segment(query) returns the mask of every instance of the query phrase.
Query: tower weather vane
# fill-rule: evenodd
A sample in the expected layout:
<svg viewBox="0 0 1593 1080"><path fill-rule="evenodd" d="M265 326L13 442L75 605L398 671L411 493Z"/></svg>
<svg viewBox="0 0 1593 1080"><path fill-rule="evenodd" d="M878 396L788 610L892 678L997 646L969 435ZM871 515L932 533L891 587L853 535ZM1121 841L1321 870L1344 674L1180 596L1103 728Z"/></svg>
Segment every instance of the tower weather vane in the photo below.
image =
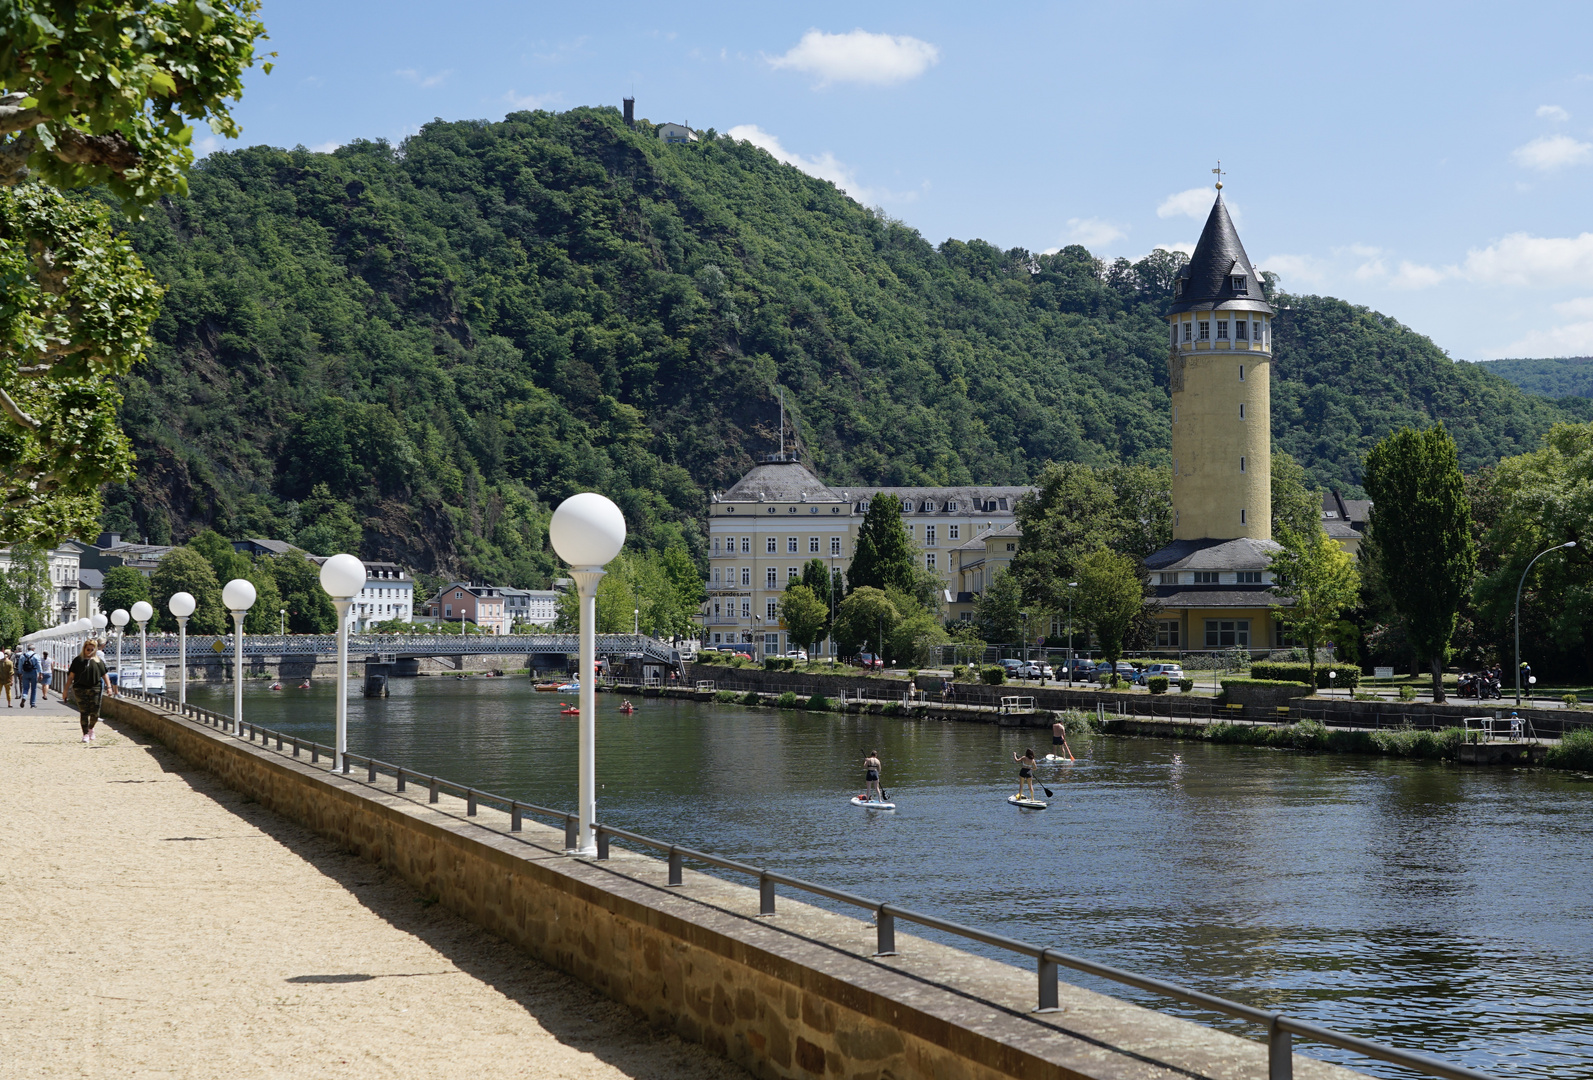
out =
<svg viewBox="0 0 1593 1080"><path fill-rule="evenodd" d="M1215 185L1216 189L1220 192L1223 188L1222 177L1224 174L1219 159L1218 167L1210 170L1219 177Z"/></svg>

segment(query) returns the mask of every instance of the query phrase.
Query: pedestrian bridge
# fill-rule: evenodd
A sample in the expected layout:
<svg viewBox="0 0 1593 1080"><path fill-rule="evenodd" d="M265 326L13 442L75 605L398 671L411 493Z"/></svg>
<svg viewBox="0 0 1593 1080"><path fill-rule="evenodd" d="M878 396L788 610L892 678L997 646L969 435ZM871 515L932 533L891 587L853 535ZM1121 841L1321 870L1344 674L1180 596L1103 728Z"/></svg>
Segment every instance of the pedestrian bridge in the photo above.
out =
<svg viewBox="0 0 1593 1080"><path fill-rule="evenodd" d="M579 642L577 634L499 635L378 635L350 634L347 648L351 661L372 660L390 662L399 659L453 656L493 656L579 655ZM337 635L265 635L245 635L242 655L247 659L336 660ZM681 667L681 651L670 644L645 635L604 634L595 636L597 656L640 656L643 661ZM186 650L191 660L233 655L233 636L189 635ZM180 648L175 634L161 634L148 636L148 657L153 660L176 660ZM122 645L124 659L137 656L140 641L136 633L128 633Z"/></svg>

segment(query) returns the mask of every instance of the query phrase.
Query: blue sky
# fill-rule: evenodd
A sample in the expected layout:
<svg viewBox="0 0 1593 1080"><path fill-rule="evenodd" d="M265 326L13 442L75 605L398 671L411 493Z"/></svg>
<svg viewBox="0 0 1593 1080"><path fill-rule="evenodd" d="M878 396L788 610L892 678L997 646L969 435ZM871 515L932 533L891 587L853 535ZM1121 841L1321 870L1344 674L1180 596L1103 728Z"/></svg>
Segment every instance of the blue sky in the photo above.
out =
<svg viewBox="0 0 1593 1080"><path fill-rule="evenodd" d="M1228 198L1250 256L1293 291L1331 294L1375 308L1432 337L1456 359L1593 354L1593 7L1584 3L1086 4L534 4L265 0L276 71L251 73L238 113L245 143L326 148L361 137L400 140L433 118L499 118L512 109L614 104L634 91L640 116L737 133L916 227L933 243L954 236L1043 251L1076 241L1107 258L1193 244L1210 203L1213 166L1222 161Z"/></svg>

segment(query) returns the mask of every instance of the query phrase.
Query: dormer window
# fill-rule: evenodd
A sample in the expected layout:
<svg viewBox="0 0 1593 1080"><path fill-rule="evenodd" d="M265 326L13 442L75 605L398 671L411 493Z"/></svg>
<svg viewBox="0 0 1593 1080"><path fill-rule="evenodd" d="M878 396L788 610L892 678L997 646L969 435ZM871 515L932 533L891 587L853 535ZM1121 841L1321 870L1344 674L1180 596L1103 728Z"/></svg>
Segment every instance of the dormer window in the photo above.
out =
<svg viewBox="0 0 1593 1080"><path fill-rule="evenodd" d="M1231 288L1234 293L1241 294L1247 294L1248 290L1247 283L1247 277L1244 275L1231 275Z"/></svg>
<svg viewBox="0 0 1593 1080"><path fill-rule="evenodd" d="M1175 282L1175 296L1180 298L1183 294L1184 288L1184 281L1178 278Z"/></svg>

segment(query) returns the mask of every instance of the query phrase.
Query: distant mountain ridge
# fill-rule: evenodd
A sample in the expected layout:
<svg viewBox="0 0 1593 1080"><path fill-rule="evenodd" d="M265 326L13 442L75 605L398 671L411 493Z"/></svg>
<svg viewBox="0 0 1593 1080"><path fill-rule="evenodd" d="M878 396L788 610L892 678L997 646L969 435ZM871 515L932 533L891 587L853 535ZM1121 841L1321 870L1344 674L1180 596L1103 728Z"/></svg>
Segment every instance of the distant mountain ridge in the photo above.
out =
<svg viewBox="0 0 1593 1080"><path fill-rule="evenodd" d="M1479 366L1529 392L1552 398L1576 397L1593 399L1593 356L1526 359L1503 359L1479 362Z"/></svg>
<svg viewBox="0 0 1593 1080"><path fill-rule="evenodd" d="M831 484L1026 484L1049 460L1170 463L1165 311L1181 256L1160 251L1137 263L1102 261L1075 245L1048 256L962 239L932 245L918 233L748 144L705 132L697 143L666 145L605 107L512 114L502 122L434 122L399 146L360 140L329 154L259 147L209 156L192 171L191 193L128 227L145 262L168 287L153 357L125 381L124 424L139 454L136 482L107 496L106 527L156 540L181 539L208 525L234 536L342 538L366 557L512 585L541 585L555 566L544 536L549 508L572 491L595 487L619 501L639 545L683 543L701 556L707 492L728 487L775 443L780 387L808 464ZM1451 362L1429 339L1380 314L1329 297L1276 296L1273 440L1303 463L1314 482L1356 493L1364 450L1400 424L1448 423L1468 469L1532 448L1553 422L1588 416L1580 404L1533 397L1478 365Z"/></svg>

